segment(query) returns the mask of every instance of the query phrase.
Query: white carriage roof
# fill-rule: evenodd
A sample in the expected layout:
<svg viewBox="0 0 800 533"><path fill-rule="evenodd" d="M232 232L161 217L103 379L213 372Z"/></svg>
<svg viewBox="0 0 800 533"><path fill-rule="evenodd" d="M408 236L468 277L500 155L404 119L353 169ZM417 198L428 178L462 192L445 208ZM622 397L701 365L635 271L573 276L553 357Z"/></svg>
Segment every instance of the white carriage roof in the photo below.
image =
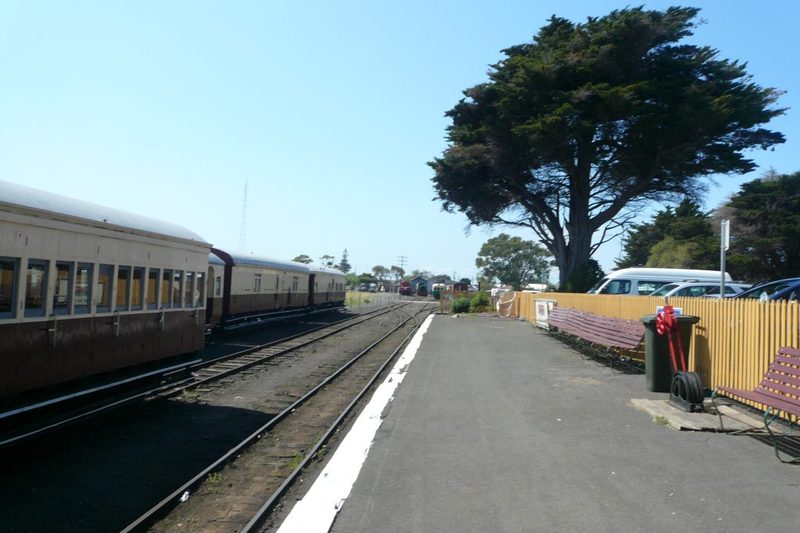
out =
<svg viewBox="0 0 800 533"><path fill-rule="evenodd" d="M155 234L207 244L207 241L195 233L183 227L167 222L147 217L36 189L21 185L0 180L0 209L7 209L15 206L37 211L46 214L79 219L107 226L113 226Z"/></svg>
<svg viewBox="0 0 800 533"><path fill-rule="evenodd" d="M309 270L313 273L325 273L329 274L345 276L345 273L335 268L322 266L314 266L308 265Z"/></svg>
<svg viewBox="0 0 800 533"><path fill-rule="evenodd" d="M233 252L225 250L218 250L230 256L234 265L243 265L260 266L278 270L291 271L303 273L308 273L309 269L305 264L266 257L243 252Z"/></svg>
<svg viewBox="0 0 800 533"><path fill-rule="evenodd" d="M226 264L225 263L222 259L212 252L210 252L209 255L209 261L208 259L209 264L222 265Z"/></svg>

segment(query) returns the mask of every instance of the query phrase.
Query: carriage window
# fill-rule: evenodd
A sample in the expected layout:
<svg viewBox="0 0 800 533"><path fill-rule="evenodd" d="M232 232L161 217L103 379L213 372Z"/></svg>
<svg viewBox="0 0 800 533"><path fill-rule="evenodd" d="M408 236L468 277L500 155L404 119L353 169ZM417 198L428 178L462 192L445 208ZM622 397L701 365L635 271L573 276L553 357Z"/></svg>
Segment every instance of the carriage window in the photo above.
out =
<svg viewBox="0 0 800 533"><path fill-rule="evenodd" d="M144 283L144 267L134 267L133 271L131 297L131 309L135 310L139 310L143 309Z"/></svg>
<svg viewBox="0 0 800 533"><path fill-rule="evenodd" d="M56 262L56 269L55 290L53 296L53 313L61 315L69 313L70 309L73 264L64 262Z"/></svg>
<svg viewBox="0 0 800 533"><path fill-rule="evenodd" d="M194 278L194 272L187 272L186 275L184 289L184 298L183 302L185 307L191 307L193 302Z"/></svg>
<svg viewBox="0 0 800 533"><path fill-rule="evenodd" d="M15 313L16 286L17 268L17 260L11 259L0 259L0 318L12 318Z"/></svg>
<svg viewBox="0 0 800 533"><path fill-rule="evenodd" d="M161 287L161 308L167 308L171 307L171 300L173 272L174 271L165 269L163 270Z"/></svg>
<svg viewBox="0 0 800 533"><path fill-rule="evenodd" d="M45 301L47 285L47 270L48 262L41 260L29 260L26 279L25 316L45 316Z"/></svg>
<svg viewBox="0 0 800 533"><path fill-rule="evenodd" d="M115 309L117 311L125 311L129 309L131 277L131 267L120 267L119 266L117 276L116 304Z"/></svg>
<svg viewBox="0 0 800 533"><path fill-rule="evenodd" d="M172 301L173 307L182 307L182 301L181 296L183 284L183 270L176 270L173 275L172 294Z"/></svg>
<svg viewBox="0 0 800 533"><path fill-rule="evenodd" d="M195 298L193 306L196 307L203 307L205 298L205 274L199 271L196 275L196 283L194 293L194 298Z"/></svg>
<svg viewBox="0 0 800 533"><path fill-rule="evenodd" d="M111 301L111 294L113 271L114 266L102 264L99 267L96 300L96 312L106 312L110 311Z"/></svg>
<svg viewBox="0 0 800 533"><path fill-rule="evenodd" d="M257 293L261 292L262 280L261 274L254 274L254 279L253 292Z"/></svg>
<svg viewBox="0 0 800 533"><path fill-rule="evenodd" d="M214 290L214 294L216 297L220 297L222 293L222 280L221 276L216 276L215 279Z"/></svg>
<svg viewBox="0 0 800 533"><path fill-rule="evenodd" d="M157 307L158 284L160 271L159 269L151 269L148 271L147 292L147 309L156 309Z"/></svg>
<svg viewBox="0 0 800 533"><path fill-rule="evenodd" d="M74 313L79 314L84 314L90 312L91 290L93 265L90 263L78 263L75 280Z"/></svg>
<svg viewBox="0 0 800 533"><path fill-rule="evenodd" d="M297 292L299 283L299 278L298 276L294 276L293 279L292 290Z"/></svg>
<svg viewBox="0 0 800 533"><path fill-rule="evenodd" d="M165 269L161 275L161 308L163 309L166 307L172 307L172 270L167 270Z"/></svg>

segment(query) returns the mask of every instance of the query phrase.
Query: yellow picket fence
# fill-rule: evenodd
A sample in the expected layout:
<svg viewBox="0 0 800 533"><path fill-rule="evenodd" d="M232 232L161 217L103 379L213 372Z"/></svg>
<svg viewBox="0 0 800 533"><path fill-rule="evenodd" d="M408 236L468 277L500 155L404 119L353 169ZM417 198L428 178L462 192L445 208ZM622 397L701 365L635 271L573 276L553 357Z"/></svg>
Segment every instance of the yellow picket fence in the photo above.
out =
<svg viewBox="0 0 800 533"><path fill-rule="evenodd" d="M748 389L755 388L780 346L799 348L800 318L798 302L763 302L740 299L686 298L670 298L670 304L681 308L684 315L692 315L701 318L694 328L689 364L691 369L699 373L705 386L714 389L720 386ZM640 320L644 315L655 314L657 306L664 305L664 298L560 293L516 293L509 314L535 322L535 301L540 299L556 301L558 306L575 308L596 314L631 320Z"/></svg>

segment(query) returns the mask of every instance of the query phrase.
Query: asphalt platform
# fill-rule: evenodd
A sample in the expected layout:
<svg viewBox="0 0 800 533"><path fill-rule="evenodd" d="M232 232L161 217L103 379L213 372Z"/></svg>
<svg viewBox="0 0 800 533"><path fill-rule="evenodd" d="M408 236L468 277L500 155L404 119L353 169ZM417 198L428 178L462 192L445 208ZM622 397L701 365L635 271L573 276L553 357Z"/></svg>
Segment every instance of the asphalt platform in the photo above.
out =
<svg viewBox="0 0 800 533"><path fill-rule="evenodd" d="M676 431L631 405L632 398L664 399L667 395L647 392L644 375L625 374L586 358L524 321L491 317L452 317L441 315L434 318L402 383L386 409L372 447L349 497L343 504L331 530L338 533L435 532L626 531L667 532L751 531L792 532L800 531L800 467L778 463L770 446L751 437L708 432Z"/></svg>

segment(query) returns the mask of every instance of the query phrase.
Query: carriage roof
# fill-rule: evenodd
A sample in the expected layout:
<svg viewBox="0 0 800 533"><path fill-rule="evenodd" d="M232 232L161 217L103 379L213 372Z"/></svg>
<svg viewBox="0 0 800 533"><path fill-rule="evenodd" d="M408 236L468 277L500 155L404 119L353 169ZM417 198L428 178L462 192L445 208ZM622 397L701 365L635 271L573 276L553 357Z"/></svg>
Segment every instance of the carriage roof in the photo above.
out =
<svg viewBox="0 0 800 533"><path fill-rule="evenodd" d="M8 211L17 211L44 218L59 219L121 231L147 233L206 244L206 240L195 233L181 226L160 220L56 194L9 182L0 181L0 209Z"/></svg>

